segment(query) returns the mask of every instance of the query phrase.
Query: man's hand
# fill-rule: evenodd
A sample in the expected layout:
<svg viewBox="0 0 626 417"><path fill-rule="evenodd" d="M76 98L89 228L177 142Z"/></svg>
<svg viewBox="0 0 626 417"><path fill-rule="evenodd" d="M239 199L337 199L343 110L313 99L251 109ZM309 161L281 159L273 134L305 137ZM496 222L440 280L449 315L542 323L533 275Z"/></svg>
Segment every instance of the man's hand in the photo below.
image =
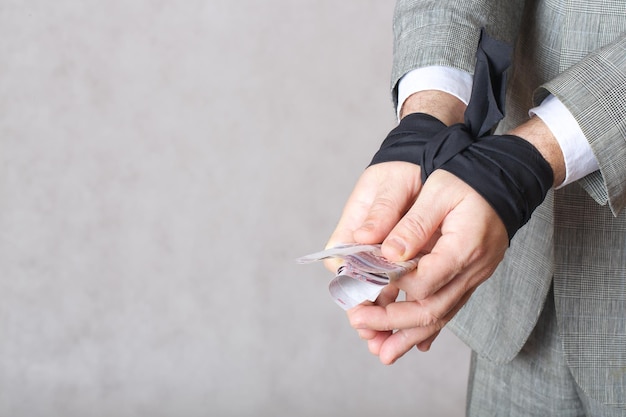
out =
<svg viewBox="0 0 626 417"><path fill-rule="evenodd" d="M326 247L334 246L340 243L381 243L414 203L421 189L421 170L419 166L405 162L388 162L370 166L361 176L346 204L337 226L330 238ZM463 122L463 116L466 106L456 97L442 91L428 90L413 94L404 103L401 110L401 117L414 113L426 113L439 119L446 125ZM381 343L391 332L362 329L357 331L362 338L369 340L370 350L377 354ZM376 300L376 305L384 306L395 301L399 292L397 287L389 285ZM332 259L325 261L325 265L332 273L336 273L340 261ZM430 241L435 241L438 236L436 232ZM428 243L423 247L428 250Z"/></svg>
<svg viewBox="0 0 626 417"><path fill-rule="evenodd" d="M417 270L392 283L375 304L361 305L349 310L348 315L351 324L368 343L370 351L380 357L381 362L391 364L414 346L426 351L440 331L467 301L474 290L491 275L503 257L508 245L508 235L502 222L490 205L474 190L455 176L442 170L437 170L429 177L414 204L384 239L382 248L384 256L393 261L410 259L429 246L431 252L420 259ZM406 292L406 301L395 302L399 290Z"/></svg>
<svg viewBox="0 0 626 417"><path fill-rule="evenodd" d="M421 171L419 166L406 162L386 162L368 167L359 179L345 206L341 217L335 230L329 240L326 247L334 246L340 243L350 243L355 242L367 244L381 243L408 209L412 206L421 188ZM338 260L327 260L326 265L331 272L336 273Z"/></svg>

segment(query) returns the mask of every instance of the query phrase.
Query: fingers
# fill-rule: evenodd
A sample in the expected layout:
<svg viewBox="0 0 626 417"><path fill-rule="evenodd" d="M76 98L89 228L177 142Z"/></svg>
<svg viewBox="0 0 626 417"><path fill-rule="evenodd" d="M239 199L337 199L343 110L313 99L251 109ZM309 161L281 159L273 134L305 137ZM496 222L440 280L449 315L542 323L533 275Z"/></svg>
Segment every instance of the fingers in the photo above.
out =
<svg viewBox="0 0 626 417"><path fill-rule="evenodd" d="M438 336L440 333L440 331L436 331L435 334L434 334L425 340L416 344L417 349L423 352L426 352L430 350L431 346L434 341Z"/></svg>
<svg viewBox="0 0 626 417"><path fill-rule="evenodd" d="M376 196L376 191L375 174L368 169L360 177L345 205L341 216L334 230L326 244L326 249L342 243L349 243L356 242L354 235L354 231L362 225ZM331 272L335 274L342 261L340 259L332 258L324 261L324 266ZM360 242L363 243L371 243L369 242Z"/></svg>
<svg viewBox="0 0 626 417"><path fill-rule="evenodd" d="M380 243L393 228L406 211L413 203L421 186L419 166L401 162L390 168L382 164L381 169L387 169L381 175L376 196L372 202L367 215L359 228L355 230L354 236L357 241L365 243Z"/></svg>
<svg viewBox="0 0 626 417"><path fill-rule="evenodd" d="M460 303L464 304L477 286L485 279L481 276L459 275L428 298L420 300L404 301L390 303L384 306L380 305L364 306L358 309L354 309L349 316L350 323L353 328L364 331L369 330L384 331L408 329L416 327L426 327L434 325L450 315ZM408 292L406 297L413 298Z"/></svg>
<svg viewBox="0 0 626 417"><path fill-rule="evenodd" d="M457 278L426 300L413 300L409 297L406 301L389 303L385 305L364 305L349 311L349 319L352 326L362 334L367 334L368 346L371 353L378 355L382 363L391 364L415 346L420 350L427 351L442 329L467 302L476 286L467 287L474 284L477 286L480 280L465 279Z"/></svg>
<svg viewBox="0 0 626 417"><path fill-rule="evenodd" d="M402 330L395 332L391 330L356 329L360 336L367 341L368 348L371 353L379 357L383 364L390 364L409 350L417 343L423 340L433 340L436 335L432 335L432 329L425 327ZM376 306L370 303L358 306L347 312L350 319L353 315L358 315L361 310L369 310L374 307L379 308L385 308L382 305ZM412 346L411 340L415 340ZM350 320L352 325L354 320Z"/></svg>
<svg viewBox="0 0 626 417"><path fill-rule="evenodd" d="M388 365L392 364L418 344L431 342L439 333L444 324L442 322L441 327L433 326L399 330L390 336L379 346L377 354L381 363ZM430 348L430 343L427 347Z"/></svg>
<svg viewBox="0 0 626 417"><path fill-rule="evenodd" d="M363 243L380 243L408 209L415 199L421 186L419 166L405 162L387 162L368 167L358 181L344 208L342 215L326 247L342 243L356 242Z"/></svg>
<svg viewBox="0 0 626 417"><path fill-rule="evenodd" d="M462 197L462 190L450 187L459 179L444 171L438 170L431 175L420 191L419 197L408 211L389 233L383 242L382 247L383 255L392 261L403 261L415 257L437 232L446 216L455 206Z"/></svg>
<svg viewBox="0 0 626 417"><path fill-rule="evenodd" d="M380 345L377 351L380 361L384 364L392 364L415 346L421 351L425 351L429 350L433 342L447 323L451 320L467 301L471 295L470 291L460 299L458 303L446 316L429 326L405 329L401 329L386 338Z"/></svg>
<svg viewBox="0 0 626 417"><path fill-rule="evenodd" d="M466 279L483 280L490 276L502 259L508 246L508 239L504 225L489 203L469 186L455 176L442 170L434 172L424 186L419 197L412 208L390 234L388 240L395 239L399 236L411 244L404 256L413 257L419 250L429 247L431 252L421 257L417 271L398 280L395 285L417 300L424 300L442 288L454 278L462 275ZM383 252L387 257L390 250L386 240L383 244Z"/></svg>
<svg viewBox="0 0 626 417"><path fill-rule="evenodd" d="M393 331L387 331L385 332L377 332L374 337L368 340L367 343L369 352L374 355L379 356L382 349L385 344L389 338L393 336Z"/></svg>
<svg viewBox="0 0 626 417"><path fill-rule="evenodd" d="M341 216L336 226L327 243L326 248L331 247L341 243L350 243L355 241L353 235L354 231L360 227L368 214L370 208L376 196L376 187L374 175L368 168L359 179L345 205Z"/></svg>
<svg viewBox="0 0 626 417"><path fill-rule="evenodd" d="M452 280L456 280L457 284L466 280L473 280L486 274L482 270L482 263L476 263L477 258L474 250L468 239L458 239L459 235L447 234L440 236L430 253L424 255L419 259L418 269L397 279L393 284L405 292L414 300L426 300L449 284Z"/></svg>
<svg viewBox="0 0 626 417"><path fill-rule="evenodd" d="M360 338L368 341L368 347L371 353L378 355L380 347L386 338L388 337L393 333L390 331L381 331L370 329L356 329ZM347 311L348 318L349 317L360 309L364 307L376 305L385 306L395 301L399 293L398 289L391 285L389 285L384 288L379 296L374 303L366 302Z"/></svg>

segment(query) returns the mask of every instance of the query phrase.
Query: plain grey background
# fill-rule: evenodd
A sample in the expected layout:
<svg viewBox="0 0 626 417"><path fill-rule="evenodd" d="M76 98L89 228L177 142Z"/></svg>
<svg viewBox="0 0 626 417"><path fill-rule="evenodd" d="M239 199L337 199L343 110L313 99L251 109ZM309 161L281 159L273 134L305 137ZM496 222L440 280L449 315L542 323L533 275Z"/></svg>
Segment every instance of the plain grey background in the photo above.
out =
<svg viewBox="0 0 626 417"><path fill-rule="evenodd" d="M297 1L157 0L0 0L0 416L462 416L470 351L446 330L426 355L415 350L388 368L368 352L326 290L331 276L321 265L297 266L294 258L323 248L352 186L395 121L389 91L393 0Z"/></svg>

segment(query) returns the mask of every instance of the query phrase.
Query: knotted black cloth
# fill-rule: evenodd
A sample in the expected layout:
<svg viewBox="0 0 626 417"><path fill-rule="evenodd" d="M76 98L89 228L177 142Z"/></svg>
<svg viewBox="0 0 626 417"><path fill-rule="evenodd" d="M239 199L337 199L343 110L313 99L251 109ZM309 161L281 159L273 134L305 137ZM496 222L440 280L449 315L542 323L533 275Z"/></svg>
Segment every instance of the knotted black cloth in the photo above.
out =
<svg viewBox="0 0 626 417"><path fill-rule="evenodd" d="M400 161L409 162L421 165L423 147L437 135L445 130L447 126L435 117L422 113L411 113L402 118L398 126L390 132L383 142L380 149L375 155L370 165L384 162L395 161Z"/></svg>
<svg viewBox="0 0 626 417"><path fill-rule="evenodd" d="M502 220L507 230L509 239L529 220L533 211L544 199L553 182L552 168L535 147L525 140L513 135L488 135L493 127L504 115L504 100L506 81L505 71L510 64L511 49L508 45L490 38L483 29L476 55L477 59L470 102L465 112L465 123L447 127L434 117L420 113L410 114L404 117L396 128L391 131L369 165L391 161L404 161L421 165L423 183L435 169L443 169L454 174L473 188L489 202Z"/></svg>

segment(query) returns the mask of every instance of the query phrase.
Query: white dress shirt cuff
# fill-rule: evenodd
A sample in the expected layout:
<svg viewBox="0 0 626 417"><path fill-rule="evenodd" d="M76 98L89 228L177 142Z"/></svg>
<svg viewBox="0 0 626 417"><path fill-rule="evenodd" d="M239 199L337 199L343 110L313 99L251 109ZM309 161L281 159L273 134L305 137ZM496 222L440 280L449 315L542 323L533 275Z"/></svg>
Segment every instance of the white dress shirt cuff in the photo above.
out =
<svg viewBox="0 0 626 417"><path fill-rule="evenodd" d="M599 169L598 163L587 140L578 123L569 111L561 101L553 95L549 95L538 107L533 108L529 111L529 115L535 115L540 118L547 126L555 137L561 148L564 158L566 170L566 176L564 182L556 188L561 188Z"/></svg>
<svg viewBox="0 0 626 417"><path fill-rule="evenodd" d="M457 98L467 105L471 96L473 77L468 73L464 71L449 67L439 66L429 66L413 70L404 75L399 82L398 87L398 98L397 117L400 118L400 112L404 103L409 96L420 91L431 90L437 90L449 93Z"/></svg>

